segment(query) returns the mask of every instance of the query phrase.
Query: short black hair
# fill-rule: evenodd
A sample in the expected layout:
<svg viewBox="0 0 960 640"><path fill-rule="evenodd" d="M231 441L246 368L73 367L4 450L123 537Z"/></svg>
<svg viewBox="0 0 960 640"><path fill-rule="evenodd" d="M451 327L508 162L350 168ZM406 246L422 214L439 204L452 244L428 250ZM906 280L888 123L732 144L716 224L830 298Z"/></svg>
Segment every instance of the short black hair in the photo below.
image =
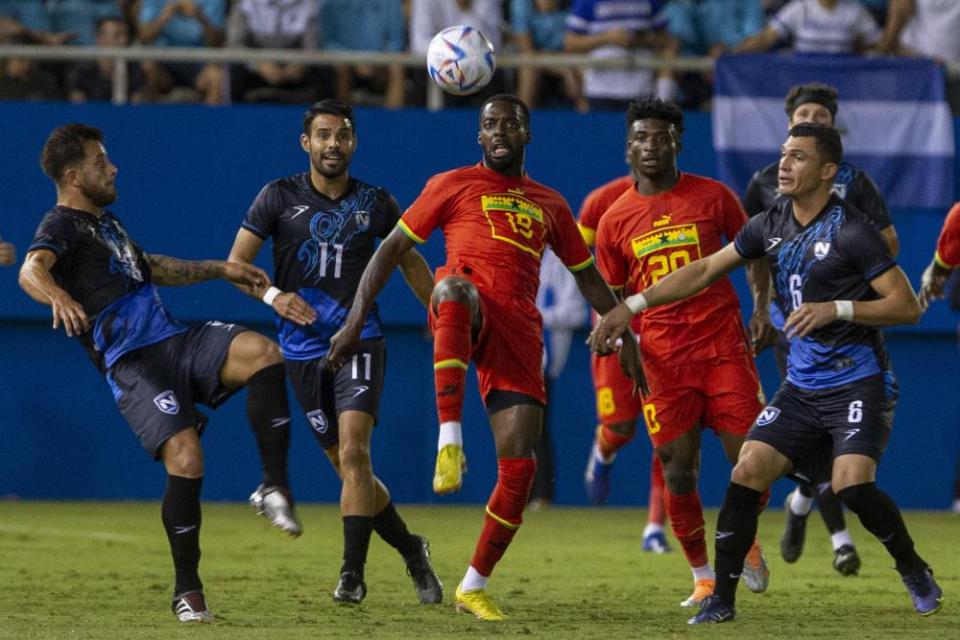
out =
<svg viewBox="0 0 960 640"><path fill-rule="evenodd" d="M835 120L838 109L838 92L836 88L819 82L812 82L804 84L793 86L789 91L785 99L785 112L792 120L793 113L800 105L813 102L821 105L828 109Z"/></svg>
<svg viewBox="0 0 960 640"><path fill-rule="evenodd" d="M678 136L684 131L684 113L676 103L653 97L648 97L633 101L629 104L626 114L626 123L628 130L635 121L649 119L660 119L673 124Z"/></svg>
<svg viewBox="0 0 960 640"><path fill-rule="evenodd" d="M491 96L484 101L480 108L481 114L486 107L486 106L494 102L502 101L504 102L508 102L520 107L526 125L529 129L531 116L529 107L525 102L515 95L511 94L502 93Z"/></svg>
<svg viewBox="0 0 960 640"><path fill-rule="evenodd" d="M344 101L330 98L322 100L314 103L305 113L303 119L303 132L309 136L313 120L319 115L323 114L330 115L339 116L350 121L351 127L355 135L356 132L356 122L352 106Z"/></svg>
<svg viewBox="0 0 960 640"><path fill-rule="evenodd" d="M89 125L78 123L72 123L58 127L51 132L44 145L40 158L40 164L45 174L56 182L60 180L70 166L83 161L85 155L84 146L88 141L101 142L105 141L102 130Z"/></svg>
<svg viewBox="0 0 960 640"><path fill-rule="evenodd" d="M801 123L792 127L789 132L790 137L814 137L817 152L825 161L839 165L843 159L843 149L840 134L835 127L818 123Z"/></svg>

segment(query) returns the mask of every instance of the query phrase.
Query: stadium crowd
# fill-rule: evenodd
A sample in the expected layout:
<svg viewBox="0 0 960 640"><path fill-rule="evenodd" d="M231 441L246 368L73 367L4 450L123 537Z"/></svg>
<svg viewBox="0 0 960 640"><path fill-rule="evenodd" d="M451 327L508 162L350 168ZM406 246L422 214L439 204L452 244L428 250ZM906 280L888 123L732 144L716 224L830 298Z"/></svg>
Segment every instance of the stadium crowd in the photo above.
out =
<svg viewBox="0 0 960 640"><path fill-rule="evenodd" d="M471 24L486 34L498 52L548 56L562 52L608 58L636 52L667 58L781 50L785 53L812 54L928 56L946 63L960 63L960 3L941 0L473 0L101 0L0 0L0 43L116 47L237 47L424 54L433 34L452 24ZM268 62L231 65L143 61L126 65L128 100L135 103L166 102L279 102L302 103L329 97L391 108L426 104L425 75L397 64L382 69L367 64L314 66ZM646 94L673 100L688 109L710 108L712 89L711 73L634 70L588 70L529 67L501 72L480 100L500 90L513 91L532 107L622 111L629 100ZM0 61L0 100L110 101L116 74L110 61L40 63L30 59L8 58ZM953 79L949 91L954 112L960 112L960 81Z"/></svg>

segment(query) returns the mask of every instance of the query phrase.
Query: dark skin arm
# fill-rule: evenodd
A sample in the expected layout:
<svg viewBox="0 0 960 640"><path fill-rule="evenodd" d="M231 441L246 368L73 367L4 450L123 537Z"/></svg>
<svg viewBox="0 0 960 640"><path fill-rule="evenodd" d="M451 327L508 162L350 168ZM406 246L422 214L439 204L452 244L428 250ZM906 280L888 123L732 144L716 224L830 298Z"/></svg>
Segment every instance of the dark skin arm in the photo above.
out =
<svg viewBox="0 0 960 640"><path fill-rule="evenodd" d="M598 313L602 315L617 306L619 300L603 279L595 265L591 265L573 274L581 293ZM625 374L634 381L635 389L639 389L644 394L649 394L649 389L642 368L642 364L636 339L632 332L628 329L623 337L622 344L619 353L620 364Z"/></svg>

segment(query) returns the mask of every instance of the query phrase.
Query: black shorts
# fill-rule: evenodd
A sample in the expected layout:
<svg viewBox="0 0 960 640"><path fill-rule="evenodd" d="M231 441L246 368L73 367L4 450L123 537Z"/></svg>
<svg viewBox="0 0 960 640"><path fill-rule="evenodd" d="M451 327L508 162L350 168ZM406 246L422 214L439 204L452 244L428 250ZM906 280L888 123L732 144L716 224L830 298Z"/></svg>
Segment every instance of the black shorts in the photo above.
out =
<svg viewBox="0 0 960 640"><path fill-rule="evenodd" d="M345 411L352 410L367 413L377 420L386 367L386 342L383 338L361 342L352 356L335 373L326 367L326 358L299 361L286 360L286 370L299 403L305 412L310 427L322 448L327 449L338 445L338 416Z"/></svg>
<svg viewBox="0 0 960 640"><path fill-rule="evenodd" d="M792 461L795 471L799 471L812 482L822 475L825 462L843 454L859 454L868 456L879 462L892 430L893 404L888 396L883 375L876 375L835 388L818 390L805 390L785 381L773 398L756 419L745 439L766 442ZM829 459L824 453L830 451Z"/></svg>
<svg viewBox="0 0 960 640"><path fill-rule="evenodd" d="M107 371L106 378L118 407L146 450L155 458L159 458L162 444L178 432L192 427L202 431L208 419L193 405L199 403L215 408L224 402L235 392L225 388L220 382L220 372L234 338L249 329L240 325L211 321L189 327L188 331L124 355Z"/></svg>

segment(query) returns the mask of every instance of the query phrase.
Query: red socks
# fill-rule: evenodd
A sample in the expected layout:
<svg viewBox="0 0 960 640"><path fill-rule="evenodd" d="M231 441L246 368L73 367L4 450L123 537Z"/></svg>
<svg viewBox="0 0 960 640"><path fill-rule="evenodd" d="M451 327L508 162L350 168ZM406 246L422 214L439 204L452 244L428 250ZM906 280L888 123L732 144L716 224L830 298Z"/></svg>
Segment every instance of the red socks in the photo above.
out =
<svg viewBox="0 0 960 640"><path fill-rule="evenodd" d="M604 459L608 459L622 447L633 439L634 435L625 436L612 431L607 425L600 425L597 430L596 441L600 452Z"/></svg>
<svg viewBox="0 0 960 640"><path fill-rule="evenodd" d="M648 500L648 523L663 526L665 519L665 481L663 471L662 463L654 451L652 456L651 469L651 487Z"/></svg>
<svg viewBox="0 0 960 640"><path fill-rule="evenodd" d="M434 335L434 374L439 422L461 421L464 392L464 385L471 349L471 316L469 308L460 302L452 301L446 301L438 303Z"/></svg>
<svg viewBox="0 0 960 640"><path fill-rule="evenodd" d="M673 533L680 542L690 566L694 568L708 564L708 556L704 529L705 525L700 497L698 491L682 495L675 495L665 490L665 502Z"/></svg>
<svg viewBox="0 0 960 640"><path fill-rule="evenodd" d="M504 458L498 460L498 482L488 502L484 519L484 525L470 564L481 576L489 576L509 545L522 522L522 513L527 501L534 478L536 466L535 460L531 458Z"/></svg>

